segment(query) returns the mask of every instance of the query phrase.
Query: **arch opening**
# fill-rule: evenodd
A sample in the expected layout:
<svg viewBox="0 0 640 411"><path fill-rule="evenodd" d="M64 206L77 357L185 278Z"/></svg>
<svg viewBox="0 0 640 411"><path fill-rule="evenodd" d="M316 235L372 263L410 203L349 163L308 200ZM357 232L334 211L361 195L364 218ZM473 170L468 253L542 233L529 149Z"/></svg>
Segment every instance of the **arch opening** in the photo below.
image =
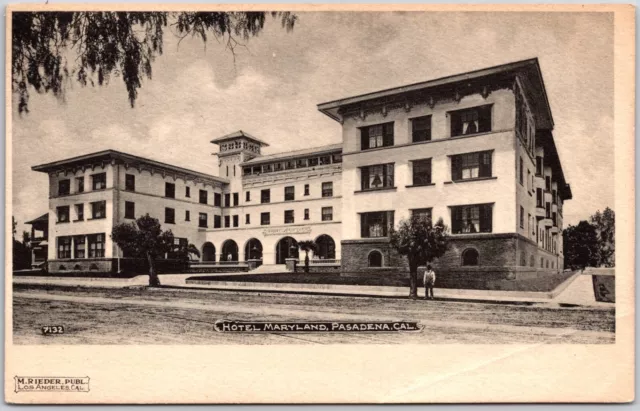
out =
<svg viewBox="0 0 640 411"><path fill-rule="evenodd" d="M287 258L299 258L299 254L298 243L293 237L287 236L280 239L276 245L276 264L285 264Z"/></svg>
<svg viewBox="0 0 640 411"><path fill-rule="evenodd" d="M465 266L477 266L478 264L479 258L479 254L477 250L473 248L469 248L465 250L464 250L462 254L462 265Z"/></svg>
<svg viewBox="0 0 640 411"><path fill-rule="evenodd" d="M374 250L369 253L368 258L368 266L371 267L382 267L383 265L383 260L381 252L377 250Z"/></svg>
<svg viewBox="0 0 640 411"><path fill-rule="evenodd" d="M227 262L231 261L236 262L238 261L238 247L237 243L233 240L226 240L222 246L222 255L221 260L227 261Z"/></svg>
<svg viewBox="0 0 640 411"><path fill-rule="evenodd" d="M216 250L214 245L210 242L205 242L202 247L201 256L202 254L202 262L206 261L215 262L216 260Z"/></svg>
<svg viewBox="0 0 640 411"><path fill-rule="evenodd" d="M331 236L322 234L315 241L317 247L314 257L321 259L336 259L336 249L335 242Z"/></svg>
<svg viewBox="0 0 640 411"><path fill-rule="evenodd" d="M252 260L262 260L263 256L263 247L260 241L254 238L249 239L245 245L244 252L245 261Z"/></svg>

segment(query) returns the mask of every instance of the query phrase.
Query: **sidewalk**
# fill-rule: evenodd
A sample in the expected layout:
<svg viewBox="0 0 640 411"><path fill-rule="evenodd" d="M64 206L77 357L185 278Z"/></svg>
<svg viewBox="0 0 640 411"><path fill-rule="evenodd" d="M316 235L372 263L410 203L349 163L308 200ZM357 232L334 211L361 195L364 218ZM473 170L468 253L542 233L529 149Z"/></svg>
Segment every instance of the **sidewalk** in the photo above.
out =
<svg viewBox="0 0 640 411"><path fill-rule="evenodd" d="M583 306L613 308L615 304L595 302L590 275L577 273L551 292L527 292L488 290L447 289L435 288L434 293L438 300L456 300L497 303L545 304L551 306ZM213 274L173 274L160 276L162 287L189 289L201 289L256 292L282 292L308 294L351 295L379 297L406 297L409 291L407 287L364 286L318 284L264 283L233 281L220 282L192 279L187 282L187 278L200 277L209 277ZM148 285L148 275L142 275L128 279L105 279L54 277L14 277L14 284L29 284L108 288L143 287ZM424 288L418 287L418 297L424 298ZM234 275L221 273L220 276ZM245 273L234 273L240 275Z"/></svg>

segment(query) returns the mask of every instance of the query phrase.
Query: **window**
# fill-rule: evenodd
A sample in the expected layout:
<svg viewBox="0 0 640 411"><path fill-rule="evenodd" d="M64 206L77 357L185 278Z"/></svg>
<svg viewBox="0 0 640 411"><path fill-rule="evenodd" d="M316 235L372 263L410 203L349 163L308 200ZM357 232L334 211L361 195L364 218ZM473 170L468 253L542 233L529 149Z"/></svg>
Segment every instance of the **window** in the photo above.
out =
<svg viewBox="0 0 640 411"><path fill-rule="evenodd" d="M233 193L233 204L234 206L238 206L239 204L239 193Z"/></svg>
<svg viewBox="0 0 640 411"><path fill-rule="evenodd" d="M101 173L93 175L92 176L92 184L93 190L98 190L105 189L106 187L106 173Z"/></svg>
<svg viewBox="0 0 640 411"><path fill-rule="evenodd" d="M546 176L545 179L545 191L549 192L551 189L551 181L550 176Z"/></svg>
<svg viewBox="0 0 640 411"><path fill-rule="evenodd" d="M389 228L393 226L393 211L385 211L381 212L377 212L361 213L361 237L364 238L387 237L389 230Z"/></svg>
<svg viewBox="0 0 640 411"><path fill-rule="evenodd" d="M285 201L293 201L295 198L295 187L293 186L288 186L284 188L284 197Z"/></svg>
<svg viewBox="0 0 640 411"><path fill-rule="evenodd" d="M544 207L543 204L543 193L541 188L536 188L536 206L540 208Z"/></svg>
<svg viewBox="0 0 640 411"><path fill-rule="evenodd" d="M250 202L251 200L250 191L246 191L245 196L245 200L246 202Z"/></svg>
<svg viewBox="0 0 640 411"><path fill-rule="evenodd" d="M77 204L73 207L75 208L76 217L76 221L80 221L84 220L84 204Z"/></svg>
<svg viewBox="0 0 640 411"><path fill-rule="evenodd" d="M389 123L369 126L360 129L361 137L361 150L365 150L380 147L393 146L394 142L394 122Z"/></svg>
<svg viewBox="0 0 640 411"><path fill-rule="evenodd" d="M60 223L64 223L69 222L69 206L61 206L56 208L57 212L57 222Z"/></svg>
<svg viewBox="0 0 640 411"><path fill-rule="evenodd" d="M232 194L228 193L224 195L224 206L227 207L231 207L231 195Z"/></svg>
<svg viewBox="0 0 640 411"><path fill-rule="evenodd" d="M285 163L285 169L289 170L291 169L295 169L295 162L292 160L290 160Z"/></svg>
<svg viewBox="0 0 640 411"><path fill-rule="evenodd" d="M520 228L524 228L524 210L523 206L520 206Z"/></svg>
<svg viewBox="0 0 640 411"><path fill-rule="evenodd" d="M452 233L455 234L467 233L492 232L492 204L481 204L479 205L461 206L451 207L452 211Z"/></svg>
<svg viewBox="0 0 640 411"><path fill-rule="evenodd" d="M58 237L58 259L67 259L71 258L71 237L66 236L64 237Z"/></svg>
<svg viewBox="0 0 640 411"><path fill-rule="evenodd" d="M101 258L105 255L104 251L105 235L103 234L96 234L87 236L89 245L89 258Z"/></svg>
<svg viewBox="0 0 640 411"><path fill-rule="evenodd" d="M135 202L125 201L125 218L128 219L135 219Z"/></svg>
<svg viewBox="0 0 640 411"><path fill-rule="evenodd" d="M533 233L531 229L531 224L532 218L531 220L531 215L532 214L528 213L527 218L527 225L528 223L527 231L533 235Z"/></svg>
<svg viewBox="0 0 640 411"><path fill-rule="evenodd" d="M106 201L101 201L99 202L95 202L91 203L92 211L92 219L96 219L105 218L106 216Z"/></svg>
<svg viewBox="0 0 640 411"><path fill-rule="evenodd" d="M520 165L519 172L519 181L521 185L524 185L524 171L523 166L524 168L522 156L521 158L520 156L519 167Z"/></svg>
<svg viewBox="0 0 640 411"><path fill-rule="evenodd" d="M318 164L318 159L318 158L316 157L308 159L308 163L310 167L319 165Z"/></svg>
<svg viewBox="0 0 640 411"><path fill-rule="evenodd" d="M131 174L126 174L125 177L125 190L130 191L135 191L135 175Z"/></svg>
<svg viewBox="0 0 640 411"><path fill-rule="evenodd" d="M545 217L547 218L551 218L551 204L548 202L546 202L545 213Z"/></svg>
<svg viewBox="0 0 640 411"><path fill-rule="evenodd" d="M58 195L62 196L63 195L69 195L70 193L70 181L69 179L65 179L63 180L59 180L58 185Z"/></svg>
<svg viewBox="0 0 640 411"><path fill-rule="evenodd" d="M415 209L411 210L412 216L415 216L421 219L426 219L430 221L432 220L432 208L424 208L420 209Z"/></svg>
<svg viewBox="0 0 640 411"><path fill-rule="evenodd" d="M431 159L425 159L423 160L418 160L412 161L413 177L413 186L430 185L431 183Z"/></svg>
<svg viewBox="0 0 640 411"><path fill-rule="evenodd" d="M199 203L203 204L207 204L208 202L208 194L206 190L199 190Z"/></svg>
<svg viewBox="0 0 640 411"><path fill-rule="evenodd" d="M304 187L304 195L306 196L310 195L309 186L309 184L305 184Z"/></svg>
<svg viewBox="0 0 640 411"><path fill-rule="evenodd" d="M214 206L220 207L221 205L221 194L219 193L214 193Z"/></svg>
<svg viewBox="0 0 640 411"><path fill-rule="evenodd" d="M333 219L333 207L322 207L321 211L322 213L322 221L332 221Z"/></svg>
<svg viewBox="0 0 640 411"><path fill-rule="evenodd" d="M368 258L368 266L371 267L382 267L382 255L379 251L375 250L369 253Z"/></svg>
<svg viewBox="0 0 640 411"><path fill-rule="evenodd" d="M285 224L289 224L294 223L294 210L285 210L284 213L284 222Z"/></svg>
<svg viewBox="0 0 640 411"><path fill-rule="evenodd" d="M428 115L411 119L412 137L412 142L431 141L431 115Z"/></svg>
<svg viewBox="0 0 640 411"><path fill-rule="evenodd" d="M268 212L264 212L262 213L261 214L261 225L269 225L270 223L270 213Z"/></svg>
<svg viewBox="0 0 640 411"><path fill-rule="evenodd" d="M76 187L77 187L76 191L77 193L81 193L84 192L84 176L80 177L77 177L76 180Z"/></svg>
<svg viewBox="0 0 640 411"><path fill-rule="evenodd" d="M250 224L250 214L246 214L245 217L245 224L248 225Z"/></svg>
<svg viewBox="0 0 640 411"><path fill-rule="evenodd" d="M539 156L537 156L536 159L536 175L541 176L543 173L543 157Z"/></svg>
<svg viewBox="0 0 640 411"><path fill-rule="evenodd" d="M74 237L74 258L86 258L86 251L85 236L78 236Z"/></svg>
<svg viewBox="0 0 640 411"><path fill-rule="evenodd" d="M323 156L319 157L319 164L322 165L327 165L331 163L331 156L326 155L328 156Z"/></svg>
<svg viewBox="0 0 640 411"><path fill-rule="evenodd" d="M228 216L224 216L224 227L226 228L230 227L230 216L226 215Z"/></svg>
<svg viewBox="0 0 640 411"><path fill-rule="evenodd" d="M526 253L525 251L521 251L520 254L520 259L519 264L520 266L524 266L528 265L526 263L527 259L526 257Z"/></svg>
<svg viewBox="0 0 640 411"><path fill-rule="evenodd" d="M304 220L309 220L309 209L307 208L305 209L304 210Z"/></svg>
<svg viewBox="0 0 640 411"><path fill-rule="evenodd" d="M296 162L296 168L303 168L307 167L307 159L298 159Z"/></svg>
<svg viewBox="0 0 640 411"><path fill-rule="evenodd" d="M322 197L332 197L333 195L333 183L331 182L323 182L322 185Z"/></svg>
<svg viewBox="0 0 640 411"><path fill-rule="evenodd" d="M486 106L476 107L469 109L455 111L450 113L451 121L451 137L487 132L491 131L491 105Z"/></svg>
<svg viewBox="0 0 640 411"><path fill-rule="evenodd" d="M229 168L227 164L226 169L226 175L228 178L229 174Z"/></svg>
<svg viewBox="0 0 640 411"><path fill-rule="evenodd" d="M263 189L265 190L261 190L261 203L270 203L270 189Z"/></svg>
<svg viewBox="0 0 640 411"><path fill-rule="evenodd" d="M214 223L213 228L221 228L222 224L222 220L220 215L214 215Z"/></svg>
<svg viewBox="0 0 640 411"><path fill-rule="evenodd" d="M165 223L174 224L175 224L175 209L173 208L167 208L169 207L165 208Z"/></svg>
<svg viewBox="0 0 640 411"><path fill-rule="evenodd" d="M492 176L492 151L484 151L482 152L478 152L455 155L451 157L452 175L452 179L455 181L479 178L490 177Z"/></svg>
<svg viewBox="0 0 640 411"><path fill-rule="evenodd" d="M361 190L371 190L389 188L394 187L394 164L384 164L380 165L376 165L364 167L361 168Z"/></svg>
<svg viewBox="0 0 640 411"><path fill-rule="evenodd" d="M237 215L233 215L232 217L233 223L233 227L238 227L239 225L239 216Z"/></svg>
<svg viewBox="0 0 640 411"><path fill-rule="evenodd" d="M552 204L557 204L557 192L556 190L552 190Z"/></svg>
<svg viewBox="0 0 640 411"><path fill-rule="evenodd" d="M477 250L472 248L468 248L463 251L462 256L462 265L465 266L478 266L479 254Z"/></svg>
<svg viewBox="0 0 640 411"><path fill-rule="evenodd" d="M199 213L199 227L205 228L208 227L208 218L206 213Z"/></svg>
<svg viewBox="0 0 640 411"><path fill-rule="evenodd" d="M165 182L165 197L170 198L175 198L175 184L171 183Z"/></svg>
<svg viewBox="0 0 640 411"><path fill-rule="evenodd" d="M185 210L185 221L190 221L190 212L189 210Z"/></svg>
<svg viewBox="0 0 640 411"><path fill-rule="evenodd" d="M528 168L527 171L527 189L528 191L532 190L533 184L533 180L531 174L531 172Z"/></svg>

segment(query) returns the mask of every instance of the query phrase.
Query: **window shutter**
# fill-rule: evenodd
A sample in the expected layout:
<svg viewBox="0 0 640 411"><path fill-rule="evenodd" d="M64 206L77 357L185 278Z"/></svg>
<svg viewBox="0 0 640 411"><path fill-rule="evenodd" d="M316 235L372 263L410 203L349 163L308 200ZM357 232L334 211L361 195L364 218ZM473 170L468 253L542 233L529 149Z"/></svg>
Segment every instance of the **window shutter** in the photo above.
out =
<svg viewBox="0 0 640 411"><path fill-rule="evenodd" d="M491 160L492 154L489 150L489 152L484 152L480 154L480 165L479 176L482 177L491 177L492 173Z"/></svg>
<svg viewBox="0 0 640 411"><path fill-rule="evenodd" d="M492 232L492 205L481 205L480 208L480 232Z"/></svg>
<svg viewBox="0 0 640 411"><path fill-rule="evenodd" d="M361 135L361 150L364 150L369 149L369 131L368 127L364 127L360 129Z"/></svg>
<svg viewBox="0 0 640 411"><path fill-rule="evenodd" d="M453 180L459 180L462 178L461 161L461 157L459 156L452 156L451 159L451 175Z"/></svg>
<svg viewBox="0 0 640 411"><path fill-rule="evenodd" d="M454 207L451 209L452 219L452 232L455 233L460 233L461 231L461 208L459 207Z"/></svg>
<svg viewBox="0 0 640 411"><path fill-rule="evenodd" d="M478 109L479 119L479 132L486 132L491 131L491 106L486 106Z"/></svg>
<svg viewBox="0 0 640 411"><path fill-rule="evenodd" d="M383 125L383 146L393 146L394 142L394 123L388 123Z"/></svg>
<svg viewBox="0 0 640 411"><path fill-rule="evenodd" d="M369 188L369 171L368 167L362 167L361 170L361 189L364 190Z"/></svg>

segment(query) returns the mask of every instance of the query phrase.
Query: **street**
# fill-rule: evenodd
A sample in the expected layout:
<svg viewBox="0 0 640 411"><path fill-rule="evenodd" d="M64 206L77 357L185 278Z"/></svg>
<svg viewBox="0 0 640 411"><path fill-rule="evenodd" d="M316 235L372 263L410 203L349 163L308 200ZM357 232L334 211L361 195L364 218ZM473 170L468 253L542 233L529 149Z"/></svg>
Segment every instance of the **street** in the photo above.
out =
<svg viewBox="0 0 640 411"><path fill-rule="evenodd" d="M613 308L572 308L448 301L433 301L386 298L307 295L290 294L162 289L82 289L60 288L47 289L30 286L15 286L14 291L14 344L319 344L493 343L614 343L615 312ZM418 321L425 329L416 333L354 333L310 334L276 332L265 334L235 334L215 332L213 325L219 319L254 321ZM64 325L64 334L43 336L41 327Z"/></svg>

